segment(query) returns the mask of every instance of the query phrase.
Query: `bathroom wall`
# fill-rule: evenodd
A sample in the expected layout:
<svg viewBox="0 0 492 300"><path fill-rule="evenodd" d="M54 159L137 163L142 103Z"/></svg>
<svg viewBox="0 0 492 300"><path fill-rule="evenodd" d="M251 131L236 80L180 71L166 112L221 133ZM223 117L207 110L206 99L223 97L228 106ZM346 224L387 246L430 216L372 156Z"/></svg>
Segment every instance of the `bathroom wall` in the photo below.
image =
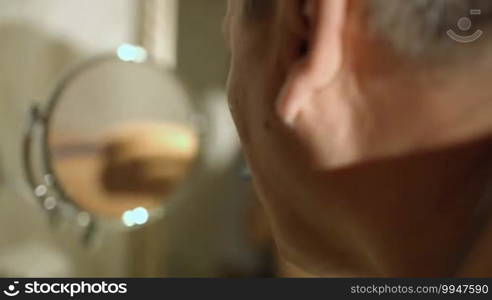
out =
<svg viewBox="0 0 492 300"><path fill-rule="evenodd" d="M165 20L159 32L165 36L156 47L162 52L161 59L176 70L202 115L207 132L199 173L190 183L194 191L182 200L170 205L166 219L141 230L127 232L106 230L99 235L95 247L86 248L81 243L81 234L70 223L54 229L27 189L22 176L20 143L28 109L34 102L45 103L54 84L68 67L84 59L113 49L121 43L142 41L142 0L0 0L0 125L0 276L221 276L221 267L253 272L255 258L243 239L239 228L250 190L249 184L239 177L239 145L235 130L228 113L224 88L227 72L228 57L221 30L226 0L168 0L169 15L161 14Z"/></svg>
<svg viewBox="0 0 492 300"><path fill-rule="evenodd" d="M122 42L130 42L135 39L137 2L128 0L14 0L0 0L0 96L0 167L2 175L0 181L0 276L124 276L127 272L125 238L124 234L110 233L103 234L99 239L99 246L91 249L83 247L80 242L80 234L70 224L54 230L25 187L22 176L20 161L20 142L28 108L34 102L45 102L56 80L68 66L92 55L112 49Z"/></svg>

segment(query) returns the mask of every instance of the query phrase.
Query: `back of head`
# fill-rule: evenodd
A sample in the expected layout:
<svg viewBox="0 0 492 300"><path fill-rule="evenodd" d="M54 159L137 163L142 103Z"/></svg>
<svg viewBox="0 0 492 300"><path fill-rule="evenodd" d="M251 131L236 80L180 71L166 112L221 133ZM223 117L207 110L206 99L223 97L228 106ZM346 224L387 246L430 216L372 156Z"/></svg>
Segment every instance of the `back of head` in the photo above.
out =
<svg viewBox="0 0 492 300"><path fill-rule="evenodd" d="M452 57L463 54L463 50L476 49L478 45L483 46L484 41L490 43L490 38L485 37L481 41L473 33L482 32L492 27L492 1L484 0L394 0L390 1L382 0L370 0L368 9L371 27L378 33L388 40L397 49L402 53L413 56L426 57Z"/></svg>

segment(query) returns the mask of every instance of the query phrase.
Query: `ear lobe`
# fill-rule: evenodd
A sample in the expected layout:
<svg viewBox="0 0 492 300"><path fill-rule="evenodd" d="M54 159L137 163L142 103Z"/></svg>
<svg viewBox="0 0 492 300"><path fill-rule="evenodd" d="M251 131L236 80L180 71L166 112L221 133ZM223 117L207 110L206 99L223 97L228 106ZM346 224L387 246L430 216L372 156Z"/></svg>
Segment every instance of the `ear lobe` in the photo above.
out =
<svg viewBox="0 0 492 300"><path fill-rule="evenodd" d="M306 55L294 63L284 84L277 101L277 111L282 120L289 125L293 124L301 108L317 90L333 81L341 67L343 59L343 34L346 23L348 0L305 0L305 8L303 12L308 19L310 28Z"/></svg>

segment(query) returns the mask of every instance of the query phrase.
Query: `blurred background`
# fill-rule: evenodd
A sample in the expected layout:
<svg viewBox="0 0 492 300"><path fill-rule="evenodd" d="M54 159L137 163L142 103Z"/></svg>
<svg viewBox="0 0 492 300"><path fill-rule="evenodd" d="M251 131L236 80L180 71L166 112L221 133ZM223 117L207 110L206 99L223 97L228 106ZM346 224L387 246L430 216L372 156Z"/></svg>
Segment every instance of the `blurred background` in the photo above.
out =
<svg viewBox="0 0 492 300"><path fill-rule="evenodd" d="M228 56L222 37L222 21L226 7L226 0L0 0L0 163L0 277L253 277L282 275L276 266L267 222L257 202L246 167L241 157L238 139L228 111L224 89L228 66ZM162 109L170 119L180 114L187 122L192 115L194 127L188 128L154 122L120 128L102 150L73 133L75 129L84 127L86 136L93 138L102 132L101 124L116 115L139 110L149 91L157 90L148 85L153 79L111 66L104 72L66 93L67 100L54 109L54 123L62 134L53 133L48 145L53 153L52 163L61 185L69 192L70 199L45 198L42 206L26 182L22 160L22 143L30 109L35 103L46 108L56 88L73 67L100 55L126 49L135 50L131 45L144 46L155 59L154 64L165 70L157 89L165 102L152 104L148 109L154 113ZM88 157L75 159L74 152L85 155L92 151L104 160L104 176L98 175L89 186L83 177L91 172ZM55 201L78 202L80 208L77 214L62 214L54 219L49 212L57 205ZM144 91L132 96L139 101L123 100L123 96L128 95L122 76L115 80L115 74L125 73L133 76L132 91ZM133 208L144 209L145 220L140 222L126 218ZM118 190L115 199L107 200L101 191L93 191L94 186L104 186L104 192ZM111 92L97 98L94 81ZM84 221L97 219L97 226L88 231ZM174 168L172 175L159 172L171 166L171 155ZM159 188L164 181L170 185L169 191ZM120 187L129 188L138 181L131 194ZM146 176L154 180L151 185L145 180ZM153 206L159 207L158 213L152 213ZM148 200L135 200L144 194ZM147 212L154 218L147 223ZM121 99L110 98L117 93ZM175 148L177 139L181 148ZM139 176L133 175L138 168Z"/></svg>

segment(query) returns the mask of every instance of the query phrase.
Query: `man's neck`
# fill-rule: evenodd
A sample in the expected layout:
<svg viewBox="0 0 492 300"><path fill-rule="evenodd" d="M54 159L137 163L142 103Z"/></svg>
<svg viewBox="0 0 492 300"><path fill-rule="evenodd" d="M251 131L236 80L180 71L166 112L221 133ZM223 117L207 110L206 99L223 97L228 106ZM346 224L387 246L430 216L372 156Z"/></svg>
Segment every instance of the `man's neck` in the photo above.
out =
<svg viewBox="0 0 492 300"><path fill-rule="evenodd" d="M463 260L463 264L457 274L458 277L492 277L492 179L482 201L477 208L476 229L476 235L471 239L472 245Z"/></svg>

